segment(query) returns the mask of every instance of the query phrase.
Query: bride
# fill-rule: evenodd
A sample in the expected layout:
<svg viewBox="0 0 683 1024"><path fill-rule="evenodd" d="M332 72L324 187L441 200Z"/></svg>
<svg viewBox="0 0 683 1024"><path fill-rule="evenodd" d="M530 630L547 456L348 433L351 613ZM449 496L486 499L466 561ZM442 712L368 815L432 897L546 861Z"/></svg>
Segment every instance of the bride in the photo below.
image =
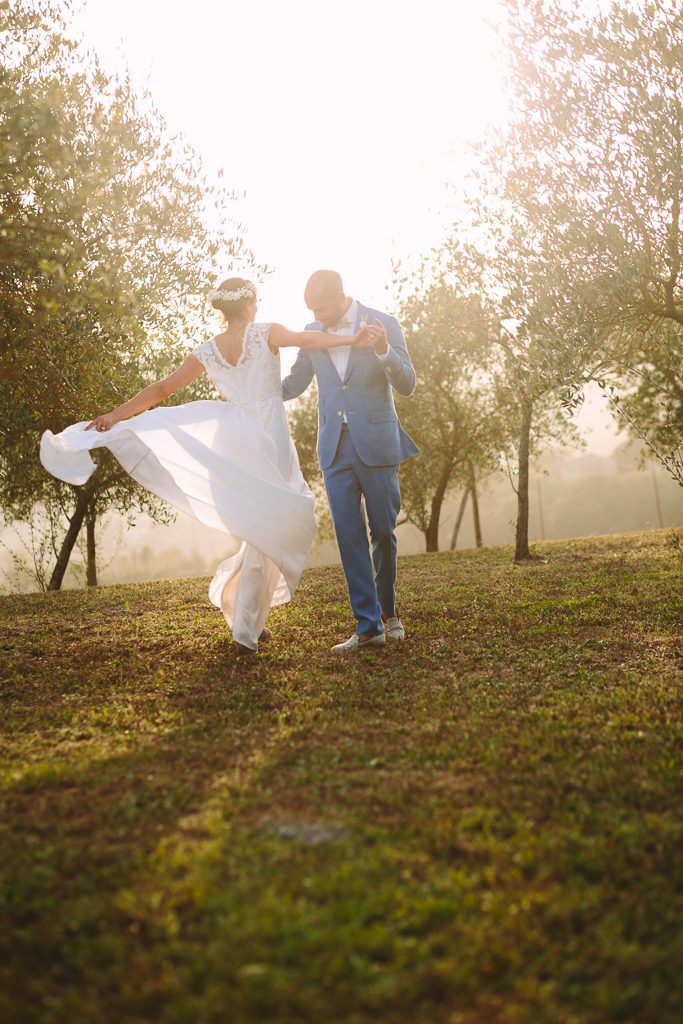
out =
<svg viewBox="0 0 683 1024"><path fill-rule="evenodd" d="M89 453L92 448L107 447L136 482L203 524L222 530L242 542L237 552L219 565L209 588L210 599L223 613L240 653L254 652L270 632L264 628L269 609L289 601L300 579L315 532L314 499L300 471L297 453L291 440L282 399L279 349L286 346L326 349L345 344L367 345L369 329L364 325L352 338L312 331L294 332L279 324L254 323L257 306L255 285L241 278L229 278L207 297L222 315L224 331L196 348L172 374L154 383L111 412L70 426L56 436L49 430L41 436L40 458L46 470L72 485L84 484L96 468ZM205 371L223 400L197 401L177 406L157 405Z"/></svg>

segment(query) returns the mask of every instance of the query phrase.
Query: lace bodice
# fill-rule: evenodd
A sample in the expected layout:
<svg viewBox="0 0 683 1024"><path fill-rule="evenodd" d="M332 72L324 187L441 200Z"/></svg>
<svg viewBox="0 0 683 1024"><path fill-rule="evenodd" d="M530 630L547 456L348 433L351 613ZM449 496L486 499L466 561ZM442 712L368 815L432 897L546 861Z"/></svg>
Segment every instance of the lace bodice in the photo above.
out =
<svg viewBox="0 0 683 1024"><path fill-rule="evenodd" d="M258 406L275 398L282 402L282 392L279 351L274 355L268 345L268 333L270 324L247 324L244 332L241 355L235 365L230 364L221 353L214 337L191 352L202 364L218 391L227 402L255 411Z"/></svg>

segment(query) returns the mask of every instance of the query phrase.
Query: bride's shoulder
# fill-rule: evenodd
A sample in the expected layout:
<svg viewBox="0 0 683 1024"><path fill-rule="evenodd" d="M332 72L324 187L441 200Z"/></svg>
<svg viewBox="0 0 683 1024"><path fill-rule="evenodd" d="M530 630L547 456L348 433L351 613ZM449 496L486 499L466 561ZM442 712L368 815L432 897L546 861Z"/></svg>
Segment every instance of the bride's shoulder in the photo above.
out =
<svg viewBox="0 0 683 1024"><path fill-rule="evenodd" d="M272 325L270 322L266 323L256 323L256 322L249 325L249 330L251 337L258 339L260 341L267 342L268 340L270 329Z"/></svg>
<svg viewBox="0 0 683 1024"><path fill-rule="evenodd" d="M201 362L203 362L205 358L212 350L216 339L213 337L203 342L191 350L190 354Z"/></svg>
<svg viewBox="0 0 683 1024"><path fill-rule="evenodd" d="M251 331L248 343L251 350L254 355L258 352L263 355L267 354L279 357L279 348L271 346L270 335L271 328L274 326L273 322L265 322L263 323L252 323L250 326Z"/></svg>

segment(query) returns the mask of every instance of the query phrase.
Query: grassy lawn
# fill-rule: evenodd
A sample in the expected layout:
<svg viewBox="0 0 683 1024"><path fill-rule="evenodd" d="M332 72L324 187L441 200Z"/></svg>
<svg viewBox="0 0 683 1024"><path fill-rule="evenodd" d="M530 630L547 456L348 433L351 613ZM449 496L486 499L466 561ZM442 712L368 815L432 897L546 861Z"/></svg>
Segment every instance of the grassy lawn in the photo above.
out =
<svg viewBox="0 0 683 1024"><path fill-rule="evenodd" d="M274 639L255 660L237 659L219 613L208 604L205 578L1 599L0 1018L3 1022L233 1024L252 1021L381 1024L567 1024L609 1021L678 1024L683 1020L683 568L660 532L540 545L547 562L514 569L508 548L401 559L401 612L409 634L406 643L344 659L327 652L352 629L339 569L310 570L292 605L271 615Z"/></svg>

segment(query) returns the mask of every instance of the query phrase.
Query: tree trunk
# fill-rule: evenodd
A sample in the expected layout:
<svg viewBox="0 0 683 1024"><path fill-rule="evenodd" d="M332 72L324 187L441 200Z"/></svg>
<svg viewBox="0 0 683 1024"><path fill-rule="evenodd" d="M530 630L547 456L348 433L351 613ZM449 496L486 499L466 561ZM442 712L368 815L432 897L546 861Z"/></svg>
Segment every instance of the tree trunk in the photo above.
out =
<svg viewBox="0 0 683 1024"><path fill-rule="evenodd" d="M480 518L475 470L473 463L469 460L468 464L469 478L470 482L469 487L472 500L472 506L476 548L483 548L483 543Z"/></svg>
<svg viewBox="0 0 683 1024"><path fill-rule="evenodd" d="M437 552L439 549L439 529L442 504L447 490L451 475L452 469L452 465L449 463L444 466L434 494L431 502L430 519L425 534L427 552Z"/></svg>
<svg viewBox="0 0 683 1024"><path fill-rule="evenodd" d="M75 544L86 514L93 492L87 489L81 489L78 494L75 510L70 520L69 527L65 536L47 589L51 591L60 590L71 554Z"/></svg>
<svg viewBox="0 0 683 1024"><path fill-rule="evenodd" d="M529 446L533 407L533 401L527 398L522 405L522 420L519 437L518 460L518 504L516 530L516 540L514 561L518 562L532 559L528 541L529 527Z"/></svg>
<svg viewBox="0 0 683 1024"><path fill-rule="evenodd" d="M429 519L429 524L424 532L425 536L425 551L438 551L438 537L434 537L434 523L432 519Z"/></svg>
<svg viewBox="0 0 683 1024"><path fill-rule="evenodd" d="M425 535L425 548L426 552L438 552L439 548L438 543L438 520L431 516L427 529L423 531Z"/></svg>
<svg viewBox="0 0 683 1024"><path fill-rule="evenodd" d="M450 545L450 550L454 550L456 548L457 540L469 495L469 488L466 488L463 492L451 538Z"/></svg>
<svg viewBox="0 0 683 1024"><path fill-rule="evenodd" d="M86 521L86 548L87 552L86 575L86 585L89 587L97 587L96 539L95 536L96 514L92 507L91 507L87 514Z"/></svg>
<svg viewBox="0 0 683 1024"><path fill-rule="evenodd" d="M655 470L655 466L651 464L651 472L658 519L658 523L660 528L664 527L661 505Z"/></svg>

